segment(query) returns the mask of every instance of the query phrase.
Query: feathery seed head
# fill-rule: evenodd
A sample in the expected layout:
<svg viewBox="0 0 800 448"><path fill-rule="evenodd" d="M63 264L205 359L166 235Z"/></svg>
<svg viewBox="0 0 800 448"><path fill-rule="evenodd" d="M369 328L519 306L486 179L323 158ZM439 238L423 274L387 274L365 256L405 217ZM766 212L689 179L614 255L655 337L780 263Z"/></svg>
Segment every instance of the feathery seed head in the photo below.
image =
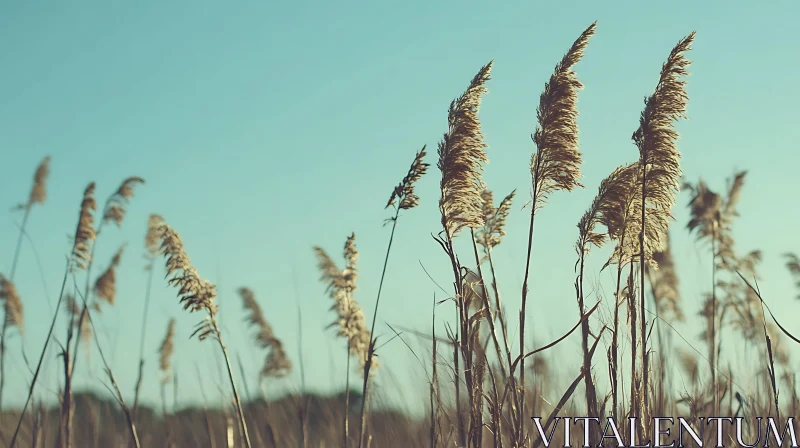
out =
<svg viewBox="0 0 800 448"><path fill-rule="evenodd" d="M345 283L345 288L351 293L357 289L356 282L358 276L358 272L356 266L359 253L358 252L355 245L355 235L353 232L347 239L344 247L343 254L346 261L346 266L342 274L343 279Z"/></svg>
<svg viewBox="0 0 800 448"><path fill-rule="evenodd" d="M274 335L271 327L264 318L262 310L260 306L256 301L254 293L249 288L241 287L238 291L242 299L245 310L249 312L246 321L251 325L255 327L258 331L255 338L256 342L263 348L267 348L271 346L276 339Z"/></svg>
<svg viewBox="0 0 800 448"><path fill-rule="evenodd" d="M137 177L129 177L123 181L118 189L107 201L104 213L103 220L107 222L114 222L118 227L121 226L126 211L125 206L133 195L133 190L136 185L145 183L144 179Z"/></svg>
<svg viewBox="0 0 800 448"><path fill-rule="evenodd" d="M617 168L606 178L600 184L598 192L589 209L585 213L578 224L579 231L578 250L587 251L589 244L599 247L603 245L606 239L606 234L594 232L597 224L602 224L610 230L616 228L624 219L625 198L629 195L635 179L635 171L628 166Z"/></svg>
<svg viewBox="0 0 800 448"><path fill-rule="evenodd" d="M675 196L678 191L681 172L679 161L680 154L677 148L678 133L674 128L674 123L677 119L684 118L689 96L685 90L686 82L683 77L688 75L689 60L683 54L690 50L696 33L692 32L674 47L662 68L659 81L653 94L645 99L645 107L641 113L639 126L632 137L640 153L639 164L646 169L645 183L648 193L646 205L669 210L675 202Z"/></svg>
<svg viewBox="0 0 800 448"><path fill-rule="evenodd" d="M427 146L423 146L423 148L417 153L407 174L402 180L399 185L395 187L385 208L394 205L396 199L400 201L398 206L400 210L407 210L417 206L419 202L419 198L414 191L414 183L422 177L427 171L429 164L422 161L426 154L425 150Z"/></svg>
<svg viewBox="0 0 800 448"><path fill-rule="evenodd" d="M658 270L648 268L647 273L650 278L651 283L655 300L659 314L662 318L680 321L684 321L685 318L680 305L680 297L678 287L678 280L672 255L669 240L668 232L665 236L663 248L653 253L653 258L658 267Z"/></svg>
<svg viewBox="0 0 800 448"><path fill-rule="evenodd" d="M84 270L91 259L90 249L96 237L95 230L93 226L94 220L92 212L96 209L96 203L94 197L95 183L91 182L85 190L80 209L78 225L76 230L72 252L72 269L78 268Z"/></svg>
<svg viewBox="0 0 800 448"><path fill-rule="evenodd" d="M168 324L167 332L163 341L159 349L159 360L160 370L162 374L161 384L167 384L171 379L171 364L174 351L175 319L171 318Z"/></svg>
<svg viewBox="0 0 800 448"><path fill-rule="evenodd" d="M255 339L259 346L270 350L261 371L261 377L282 377L287 375L291 370L291 362L286 355L281 341L275 337L272 329L265 319L261 308L258 304L252 291L248 288L242 287L238 291L242 298L244 307L249 313L247 320L252 326L255 326L258 331Z"/></svg>
<svg viewBox="0 0 800 448"><path fill-rule="evenodd" d="M47 195L46 182L49 175L49 168L50 156L46 156L40 163L34 175L34 183L30 192L28 202L24 205L20 205L20 208L29 208L35 204L44 204Z"/></svg>
<svg viewBox="0 0 800 448"><path fill-rule="evenodd" d="M537 148L531 159L530 169L533 181L535 207L540 209L551 192L561 190L571 191L576 187L582 187L579 181L582 157L578 148L577 101L577 91L583 87L572 68L583 57L585 49L596 28L596 21L583 32L556 66L554 71L540 96L540 102L537 108L537 128L532 138Z"/></svg>
<svg viewBox="0 0 800 448"><path fill-rule="evenodd" d="M3 301L3 306L5 318L5 327L17 327L20 332L24 332L23 306L19 295L14 284L6 277L0 274L0 301Z"/></svg>
<svg viewBox="0 0 800 448"><path fill-rule="evenodd" d="M185 309L191 312L206 310L210 316L214 316L218 310L214 301L216 294L216 287L206 279L201 278L191 262L184 248L182 240L179 234L167 224L161 224L161 252L166 258L167 277L171 276L168 282L171 286L179 286L178 296ZM208 333L200 334L200 339L204 338Z"/></svg>
<svg viewBox="0 0 800 448"><path fill-rule="evenodd" d="M451 102L448 115L448 129L438 147L439 160L437 165L443 175L440 184L441 196L439 202L442 226L450 239L465 227L476 228L482 226L480 193L483 189L482 174L482 164L489 162L484 149L487 147L480 126L478 113L482 95L487 92L485 84L489 79L493 62L489 62L476 75L465 92Z"/></svg>
<svg viewBox="0 0 800 448"><path fill-rule="evenodd" d="M121 257L126 244L123 244L114 255L109 265L102 275L96 280L94 287L94 291L98 298L105 300L110 305L114 305L116 292L116 278L115 271L121 261Z"/></svg>
<svg viewBox="0 0 800 448"><path fill-rule="evenodd" d="M160 248L160 226L165 223L164 218L156 214L151 214L148 219L148 226L145 241L145 246L147 250L147 254L151 259L158 255Z"/></svg>
<svg viewBox="0 0 800 448"><path fill-rule="evenodd" d="M512 202L515 194L515 190L505 197L495 209L493 199L493 193L485 188L481 194L482 206L482 217L484 224L476 232L476 242L481 245L486 253L501 242L502 237L506 236L505 226L508 216L511 210Z"/></svg>
<svg viewBox="0 0 800 448"><path fill-rule="evenodd" d="M284 377L290 373L292 368L292 363L286 354L281 341L275 338L261 371L261 377L277 378Z"/></svg>
<svg viewBox="0 0 800 448"><path fill-rule="evenodd" d="M638 262L638 256L640 251L639 238L641 231L641 210L642 204L641 189L641 171L639 163L632 163L622 168L621 177L627 180L621 207L617 209L610 209L602 222L607 228L610 239L616 241L617 245L607 264L618 263L625 264L631 262ZM645 261L654 268L658 267L652 255L662 249L670 218L669 211L659 208L648 208L645 224Z"/></svg>
<svg viewBox="0 0 800 448"><path fill-rule="evenodd" d="M317 257L317 262L321 275L320 280L326 284L326 291L334 301L332 309L337 315L335 322L330 325L339 327L337 335L347 339L350 349L350 354L358 358L363 368L366 361L371 338L362 309L353 297L353 293L356 289L355 281L357 277L356 262L358 254L355 244L355 234L348 237L343 253L347 265L342 271L323 249L315 246L314 250ZM373 361L371 372L377 367L377 363Z"/></svg>

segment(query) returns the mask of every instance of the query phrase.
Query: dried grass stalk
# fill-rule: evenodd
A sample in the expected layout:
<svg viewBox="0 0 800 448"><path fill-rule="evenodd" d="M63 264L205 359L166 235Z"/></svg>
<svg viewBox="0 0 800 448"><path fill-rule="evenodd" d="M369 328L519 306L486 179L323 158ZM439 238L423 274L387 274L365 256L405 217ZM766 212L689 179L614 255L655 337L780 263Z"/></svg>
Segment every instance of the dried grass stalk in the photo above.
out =
<svg viewBox="0 0 800 448"><path fill-rule="evenodd" d="M191 263L179 234L167 224L160 226L161 252L166 258L166 266L169 285L179 287L178 296L186 311L207 311L206 319L197 326L192 336L197 335L201 341L210 335L217 341L223 354L225 361L242 434L245 446L251 448L251 444L238 391L233 376L229 357L216 318L217 306L214 300L216 296L216 287L210 282L200 277L198 273Z"/></svg>
<svg viewBox="0 0 800 448"><path fill-rule="evenodd" d="M489 62L475 75L466 91L451 102L448 114L448 129L438 147L439 160L437 165L442 173L440 185L441 195L439 203L442 224L448 238L452 238L464 227L477 228L482 225L481 202L480 193L483 189L482 174L482 164L489 162L484 149L487 147L480 126L478 115L482 95L487 92L485 84L489 79L493 62Z"/></svg>

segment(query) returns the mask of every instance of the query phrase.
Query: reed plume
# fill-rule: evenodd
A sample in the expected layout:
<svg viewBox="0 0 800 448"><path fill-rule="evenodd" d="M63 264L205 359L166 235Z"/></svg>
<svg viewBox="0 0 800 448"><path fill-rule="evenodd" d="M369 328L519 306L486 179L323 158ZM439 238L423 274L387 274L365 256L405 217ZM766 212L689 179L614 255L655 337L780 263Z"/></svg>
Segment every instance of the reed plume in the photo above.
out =
<svg viewBox="0 0 800 448"><path fill-rule="evenodd" d="M73 269L77 268L85 270L91 260L91 248L96 237L94 226L94 218L92 213L96 208L96 202L94 197L95 183L91 182L84 191L84 196L81 205L79 219L74 239L72 251L71 264Z"/></svg>
<svg viewBox="0 0 800 448"><path fill-rule="evenodd" d="M396 201L400 201L397 207L400 210L407 210L416 207L419 203L419 197L415 194L414 185L427 171L429 164L422 161L426 154L426 145L424 145L421 150L417 153L411 165L407 174L397 186L393 190L385 208L395 205Z"/></svg>
<svg viewBox="0 0 800 448"><path fill-rule="evenodd" d="M584 56L584 51L597 28L594 21L579 37L558 64L541 94L537 114L538 126L532 138L538 150L532 155L530 166L533 183L533 212L544 204L551 193L561 190L570 191L577 187L582 187L579 181L582 157L578 148L577 101L577 91L583 87L572 67Z"/></svg>
<svg viewBox="0 0 800 448"><path fill-rule="evenodd" d="M179 288L178 297L184 309L191 312L205 311L208 315L196 328L192 336L197 335L200 341L210 336L218 342L224 357L238 415L240 426L246 447L250 448L251 444L238 391L233 376L227 349L223 341L216 317L217 313L217 306L214 300L216 296L216 287L210 282L200 276L192 264L179 234L165 222L160 228L160 252L166 259L166 265L168 284Z"/></svg>
<svg viewBox="0 0 800 448"><path fill-rule="evenodd" d="M608 235L611 240L616 242L615 248L606 265L617 264L619 269L629 263L635 263L639 262L640 249L639 238L641 231L641 195L638 189L641 185L641 170L637 161L624 167L626 178L631 179L621 200L619 213L607 216L603 223L608 230ZM669 212L662 209L648 209L645 219L645 242L644 252L645 264L653 268L658 268L657 260L655 254L664 249L664 235L666 235L669 223Z"/></svg>
<svg viewBox="0 0 800 448"><path fill-rule="evenodd" d="M659 81L653 94L645 99L645 105L640 117L639 126L631 137L639 151L639 164L641 175L641 227L639 235L639 255L642 272L640 276L640 307L642 314L640 321L642 344L642 358L644 410L647 410L649 395L649 368L646 333L645 302L645 253L647 233L647 213L653 210L669 215L680 186L679 179L681 175L680 154L677 148L678 134L673 125L677 119L684 118L689 95L685 91L686 82L683 77L689 74L687 69L690 64L684 53L690 50L696 33L692 32L680 41L672 50L661 70ZM659 241L663 240L663 232L658 232Z"/></svg>
<svg viewBox="0 0 800 448"><path fill-rule="evenodd" d="M45 203L47 196L47 190L46 185L50 172L50 168L49 166L51 158L50 156L45 156L37 167L36 171L35 171L33 184L27 201L15 207L18 210L29 210L33 205L37 204L41 205Z"/></svg>
<svg viewBox="0 0 800 448"><path fill-rule="evenodd" d="M112 222L120 227L125 216L126 211L125 207L133 195L135 185L145 183L144 179L133 176L125 179L112 196L108 199L104 212L103 221L108 222Z"/></svg>
<svg viewBox="0 0 800 448"><path fill-rule="evenodd" d="M448 113L448 129L438 147L438 167L442 174L440 185L441 195L439 202L439 207L441 214L441 223L449 240L465 227L476 228L482 226L481 202L480 193L483 189L482 174L482 164L489 162L484 149L487 147L481 130L478 114L482 96L488 91L484 84L489 80L493 62L490 62L479 70L464 93L451 102Z"/></svg>
<svg viewBox="0 0 800 448"><path fill-rule="evenodd" d="M497 207L494 206L493 197L493 193L485 188L481 194L482 204L482 216L484 224L476 232L476 241L483 249L485 258L488 258L488 252L500 243L502 239L506 234L505 229L505 225L512 206L512 202L515 195L515 190L502 199Z"/></svg>
<svg viewBox="0 0 800 448"><path fill-rule="evenodd" d="M167 224L161 224L161 252L166 258L166 267L168 279L168 285L179 287L178 298L184 309L191 312L206 311L211 318L217 314L217 306L214 300L216 296L216 287L207 280L201 278L191 262L184 248L183 242L179 234ZM198 335L201 340L214 333L213 329L203 326Z"/></svg>
<svg viewBox="0 0 800 448"><path fill-rule="evenodd" d="M14 284L6 277L0 274L0 301L3 301L3 307L5 315L3 326L4 333L8 328L15 327L22 333L24 331L23 308L21 300Z"/></svg>
<svg viewBox="0 0 800 448"><path fill-rule="evenodd" d="M654 252L652 257L659 269L645 268L647 273L659 316L667 320L684 321L685 319L680 302L680 297L678 285L678 279L671 250L669 233L666 233L661 250Z"/></svg>
<svg viewBox="0 0 800 448"><path fill-rule="evenodd" d="M151 260L158 256L160 249L160 228L165 222L162 216L155 214L151 214L148 218L147 232L145 238L145 247L147 252L146 255Z"/></svg>
<svg viewBox="0 0 800 448"><path fill-rule="evenodd" d="M96 280L94 287L94 292L97 297L105 301L110 305L114 305L116 294L116 269L120 264L125 245L124 243L114 255L109 265L102 275Z"/></svg>
<svg viewBox="0 0 800 448"><path fill-rule="evenodd" d="M261 377L282 377L288 375L291 370L291 363L286 354L283 348L282 342L276 338L271 327L266 320L263 315L262 309L256 300L253 291L248 288L242 287L238 291L243 301L243 305L248 314L246 321L257 330L255 337L256 342L261 348L270 349L261 372Z"/></svg>
<svg viewBox="0 0 800 448"><path fill-rule="evenodd" d="M162 385L168 383L171 379L171 371L172 357L174 350L175 323L175 319L171 318L168 323L167 332L163 340L159 349L159 365L162 376L161 381Z"/></svg>
<svg viewBox="0 0 800 448"><path fill-rule="evenodd" d="M370 334L367 328L362 309L353 297L353 293L357 288L356 281L358 276L357 265L358 254L355 244L355 235L351 233L346 242L343 253L346 263L345 268L340 270L336 264L324 250L316 245L313 249L316 255L318 268L321 274L320 280L327 285L327 292L334 303L331 309L336 312L337 317L333 325L338 327L337 335L347 340L350 355L357 358L363 368L366 361L367 351L370 341Z"/></svg>
<svg viewBox="0 0 800 448"><path fill-rule="evenodd" d="M577 103L577 91L583 87L572 67L583 57L585 49L596 28L594 21L577 39L556 66L554 72L544 87L537 110L537 127L532 139L537 148L531 159L530 168L533 189L525 272L523 279L520 318L520 357L525 353L525 321L535 212L544 204L551 193L560 190L570 191L579 186L581 155L578 148ZM522 446L524 439L523 420L525 396L525 373L524 356L520 363L520 391L518 403L519 414L515 423L516 429L517 444Z"/></svg>
<svg viewBox="0 0 800 448"><path fill-rule="evenodd" d="M285 351L282 343L279 339L275 339L272 344L269 353L261 370L260 375L265 378L279 378L287 376L292 371L292 364Z"/></svg>
<svg viewBox="0 0 800 448"><path fill-rule="evenodd" d="M740 199L746 171L735 172L732 180L729 180L729 187L724 202L721 207L719 219L719 231L717 237L717 249L719 260L719 268L732 272L741 267L740 264L747 261L741 260L737 257L734 247L734 240L732 232L733 221L739 214L736 207Z"/></svg>

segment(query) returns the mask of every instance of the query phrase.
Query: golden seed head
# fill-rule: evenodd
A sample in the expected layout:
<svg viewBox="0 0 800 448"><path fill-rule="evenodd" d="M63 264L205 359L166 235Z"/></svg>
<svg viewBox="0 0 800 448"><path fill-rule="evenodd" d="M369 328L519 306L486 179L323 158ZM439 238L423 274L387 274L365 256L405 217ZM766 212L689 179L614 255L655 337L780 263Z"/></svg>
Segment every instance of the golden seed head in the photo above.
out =
<svg viewBox="0 0 800 448"><path fill-rule="evenodd" d="M23 306L20 297L14 284L6 277L0 274L0 299L3 303L5 319L5 327L17 327L20 332L24 332Z"/></svg>
<svg viewBox="0 0 800 448"><path fill-rule="evenodd" d="M122 223L126 211L125 207L133 195L135 185L145 183L144 179L137 177L130 177L125 179L115 193L107 200L103 218L104 222L113 222L119 227Z"/></svg>
<svg viewBox="0 0 800 448"><path fill-rule="evenodd" d="M72 251L72 263L73 269L86 269L87 264L91 261L91 246L94 242L96 236L94 226L94 218L92 213L96 208L96 203L94 197L95 183L91 182L85 190L79 213L79 219L74 239L74 243Z"/></svg>
<svg viewBox="0 0 800 448"><path fill-rule="evenodd" d="M582 186L579 181L581 176L580 167L583 158L578 148L577 101L577 92L583 87L572 68L584 56L584 51L596 29L596 21L583 32L556 66L554 71L541 94L537 114L538 126L532 138L537 148L531 159L530 168L533 180L534 198L534 205L537 209L543 206L550 193L561 190L569 191Z"/></svg>
<svg viewBox="0 0 800 448"><path fill-rule="evenodd" d="M489 162L484 149L486 145L478 117L482 95L487 92L485 84L489 79L493 62L489 62L476 75L465 92L451 102L448 115L448 129L438 147L439 160L437 165L442 174L440 185L441 196L439 202L442 226L449 237L453 237L464 227L478 228L483 225L481 213L481 203L480 193L484 188L482 180L482 164Z"/></svg>
<svg viewBox="0 0 800 448"><path fill-rule="evenodd" d="M394 205L395 200L399 200L399 210L405 210L410 209L418 205L419 201L419 197L414 193L414 183L422 177L427 171L429 164L422 161L426 154L425 150L426 146L422 146L424 147L417 153L407 174L402 180L399 185L395 187L385 208Z"/></svg>

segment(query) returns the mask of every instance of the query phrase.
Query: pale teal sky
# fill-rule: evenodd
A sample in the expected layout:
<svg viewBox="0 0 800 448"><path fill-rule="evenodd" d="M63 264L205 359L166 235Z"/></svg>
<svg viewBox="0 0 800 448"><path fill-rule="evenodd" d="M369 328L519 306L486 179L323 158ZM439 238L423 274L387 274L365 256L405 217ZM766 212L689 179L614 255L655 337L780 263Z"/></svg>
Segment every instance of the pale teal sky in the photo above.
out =
<svg viewBox="0 0 800 448"><path fill-rule="evenodd" d="M122 230L107 227L98 243L98 263L103 267L121 242L129 243L118 277L118 304L98 320L126 399L133 389L146 274L141 254L147 214L160 213L180 232L200 274L218 284L227 343L242 356L252 384L263 357L249 348L237 287L250 286L297 366L297 304L303 309L307 381L312 390L331 391L343 386L345 345L324 328L333 318L314 264L312 244L338 255L348 233L355 231L361 255L359 300L371 316L389 228L382 227L385 201L423 143L428 145L431 171L417 186L422 205L401 217L376 330L388 340L389 324L428 331L434 286L419 266L420 260L440 284L449 286L448 261L429 234L438 232L436 145L446 127L447 106L485 62L496 60L481 111L490 159L484 178L498 197L517 187L518 199L508 226L509 235L496 252L501 287L509 316L517 316L528 216L520 208L529 195L529 163L538 97L555 64L580 32L597 19L598 30L576 70L586 87L579 97L585 191L555 194L537 218L529 320L540 343L562 333L577 321L573 284L575 226L601 180L615 167L639 156L630 139L645 97L654 88L661 65L674 43L696 29L689 88L689 121L679 124L683 170L690 180L702 176L719 191L734 169L750 169L735 232L740 250L763 249L762 289L778 315L793 316L798 305L781 254L788 250L800 251L797 165L798 49L798 2L640 2L326 2L252 1L230 2L0 2L0 161L0 208L9 208L27 198L35 166L46 153L53 157L46 204L33 210L28 230L41 257L51 302L55 301L83 189L89 181L96 181L101 202L128 176L139 175L148 182L137 190ZM680 195L673 235L686 312L693 317L709 277L707 250L685 232L687 196ZM16 280L26 308L26 346L32 359L38 355L51 315L31 247L25 244ZM200 316L183 313L172 290L159 279L153 292L147 363L149 380L156 381L156 351L170 317L178 318L178 334L187 337ZM383 385L413 391L395 403L416 408L425 375L404 344L397 339L382 349ZM209 371L206 388L218 380L214 344L179 338L175 359L182 403L199 401L194 363ZM10 213L0 223L0 272L8 272L20 214ZM25 398L18 338L13 336L8 397L14 403ZM587 284L599 281L610 291L610 273L598 274L606 252L595 251ZM40 390L47 399L55 400L55 360ZM576 355L580 341L575 336L558 346L558 354ZM299 387L298 371L271 387L282 391ZM702 350L693 321L682 327L684 335ZM408 336L409 345L427 358L427 346ZM151 382L145 391L147 401L157 400L158 390ZM438 316L453 316L452 304L438 309ZM84 363L78 385L91 383ZM800 324L787 317L785 326L800 333ZM100 374L98 356L92 358L94 375ZM571 376L580 363L562 365Z"/></svg>

